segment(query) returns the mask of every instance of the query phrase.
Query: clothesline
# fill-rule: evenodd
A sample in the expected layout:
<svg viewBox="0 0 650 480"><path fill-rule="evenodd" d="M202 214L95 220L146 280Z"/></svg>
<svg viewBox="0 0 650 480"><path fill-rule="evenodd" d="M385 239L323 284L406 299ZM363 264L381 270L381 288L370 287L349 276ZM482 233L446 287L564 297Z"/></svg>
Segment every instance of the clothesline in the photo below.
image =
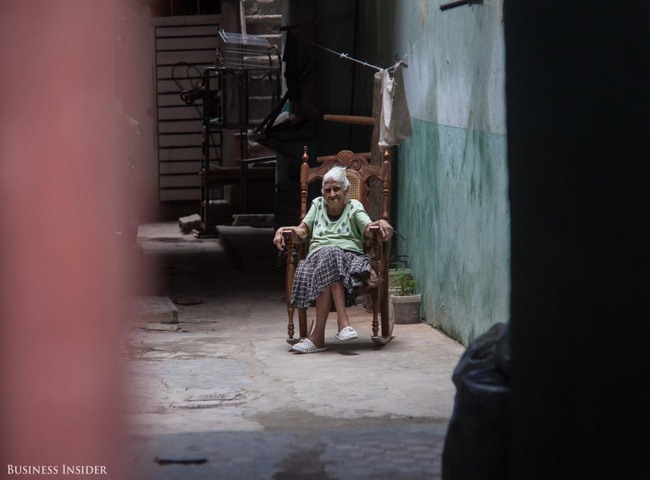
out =
<svg viewBox="0 0 650 480"><path fill-rule="evenodd" d="M335 55L342 59L346 59L376 70L375 77L375 91L373 96L380 96L381 102L378 125L379 129L379 138L378 145L382 148L398 145L413 134L411 121L402 73L403 68L409 67L405 60L412 56L414 51L420 48L420 44L430 37L436 29L430 28L425 28L426 33L412 43L405 55L390 67L384 68L356 59L345 53L341 53L305 39L301 40ZM485 6L495 8L499 14L499 0L495 0ZM439 12L432 16L431 20L437 19L441 12Z"/></svg>
<svg viewBox="0 0 650 480"><path fill-rule="evenodd" d="M375 88L380 90L374 92L381 100L381 106L378 125L379 129L379 138L378 145L382 148L396 145L412 135L411 121L402 78L402 69L409 66L402 60L397 61L392 67L382 68L354 58L344 53L340 53L307 40L304 41L346 60L353 61L376 70L375 78L379 80L379 84L375 83Z"/></svg>
<svg viewBox="0 0 650 480"><path fill-rule="evenodd" d="M340 58L349 60L363 65L376 70L381 71L385 70L390 71L394 69L398 62L390 67L386 68L379 67L375 65L353 58L349 54L345 53L337 52L333 50L323 46L315 43L305 39L306 42L311 44L328 52L336 55Z"/></svg>
<svg viewBox="0 0 650 480"><path fill-rule="evenodd" d="M435 30L432 28L427 29L428 33L422 36L412 44L405 55L393 65L387 68L383 68L363 61L352 57L346 53L341 53L305 39L302 40L337 56L342 59L346 59L363 65L376 70L381 71L385 70L390 72L395 69L398 64L401 63L405 66L408 66L406 60L423 40L430 35ZM500 14L499 7L499 2L496 0L488 3L481 2L484 7L496 8L498 14ZM435 12L431 17L435 19L440 16L441 12ZM470 6L473 4L479 2L471 2Z"/></svg>

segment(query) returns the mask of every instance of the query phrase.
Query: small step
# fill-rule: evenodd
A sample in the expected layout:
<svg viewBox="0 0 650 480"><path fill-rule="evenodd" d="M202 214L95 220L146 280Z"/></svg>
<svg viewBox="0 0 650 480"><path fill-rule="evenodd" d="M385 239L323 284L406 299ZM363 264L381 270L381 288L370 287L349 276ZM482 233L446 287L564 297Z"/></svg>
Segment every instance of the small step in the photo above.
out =
<svg viewBox="0 0 650 480"><path fill-rule="evenodd" d="M135 319L140 322L168 324L178 324L178 315L177 308L168 297L148 296L137 297L133 303L133 307L135 315Z"/></svg>
<svg viewBox="0 0 650 480"><path fill-rule="evenodd" d="M263 227L274 227L274 214L234 214L233 217L233 226L240 226Z"/></svg>

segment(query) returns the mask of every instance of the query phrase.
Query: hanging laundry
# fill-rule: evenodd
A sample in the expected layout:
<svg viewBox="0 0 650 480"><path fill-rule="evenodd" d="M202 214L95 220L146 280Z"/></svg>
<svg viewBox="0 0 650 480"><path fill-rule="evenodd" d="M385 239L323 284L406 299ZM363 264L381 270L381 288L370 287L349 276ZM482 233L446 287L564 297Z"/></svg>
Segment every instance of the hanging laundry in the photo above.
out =
<svg viewBox="0 0 650 480"><path fill-rule="evenodd" d="M380 77L382 90L381 95L381 107L379 131L379 148L385 148L396 145L412 135L412 126L404 86L402 70L406 65L401 62L397 62L393 71L392 76L388 70L384 69L374 75Z"/></svg>
<svg viewBox="0 0 650 480"><path fill-rule="evenodd" d="M297 101L301 99L302 95L300 76L300 72L298 56L298 41L296 36L291 30L287 30L283 57L283 61L285 64L285 70L284 75L287 88L287 99L291 101Z"/></svg>

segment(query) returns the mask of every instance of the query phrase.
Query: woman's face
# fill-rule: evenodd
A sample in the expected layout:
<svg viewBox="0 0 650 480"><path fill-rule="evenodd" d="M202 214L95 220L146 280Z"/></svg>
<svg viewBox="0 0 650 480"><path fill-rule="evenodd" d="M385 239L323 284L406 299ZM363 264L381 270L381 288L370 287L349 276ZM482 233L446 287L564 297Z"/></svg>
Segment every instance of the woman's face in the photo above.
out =
<svg viewBox="0 0 650 480"><path fill-rule="evenodd" d="M328 180L323 184L322 193L330 212L336 213L342 211L345 206L347 191L342 189L339 183L333 180Z"/></svg>

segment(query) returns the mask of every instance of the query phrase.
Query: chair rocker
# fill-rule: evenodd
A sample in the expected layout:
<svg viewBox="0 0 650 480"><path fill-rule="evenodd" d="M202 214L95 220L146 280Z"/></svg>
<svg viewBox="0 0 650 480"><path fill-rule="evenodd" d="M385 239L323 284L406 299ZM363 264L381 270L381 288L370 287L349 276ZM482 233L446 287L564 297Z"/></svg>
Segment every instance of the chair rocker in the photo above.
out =
<svg viewBox="0 0 650 480"><path fill-rule="evenodd" d="M307 193L309 184L322 178L333 166L342 166L346 168L346 175L349 181L348 198L359 200L374 221L370 206L371 181L376 183L375 179L379 181L381 186L380 218L389 221L390 183L390 156L388 150L383 151L382 163L379 167L369 163L370 153L354 153L348 150L342 150L338 154L317 158L318 166L310 168L307 147L304 147L300 176L300 223L307 213ZM369 295L372 305L372 341L381 347L392 339L393 322L389 318L388 295L388 269L389 245L379 239L378 227L374 227L372 237L364 246L364 250L370 256L372 269L378 278L376 284L361 287L354 292L356 296ZM308 336L307 315L307 308L298 308L299 330L299 338L294 338L294 308L291 304L291 295L295 270L299 261L305 258L307 249L305 244L298 245L296 250L289 228L282 232L285 238L287 249L286 286L286 300L288 316L288 344L294 344Z"/></svg>

